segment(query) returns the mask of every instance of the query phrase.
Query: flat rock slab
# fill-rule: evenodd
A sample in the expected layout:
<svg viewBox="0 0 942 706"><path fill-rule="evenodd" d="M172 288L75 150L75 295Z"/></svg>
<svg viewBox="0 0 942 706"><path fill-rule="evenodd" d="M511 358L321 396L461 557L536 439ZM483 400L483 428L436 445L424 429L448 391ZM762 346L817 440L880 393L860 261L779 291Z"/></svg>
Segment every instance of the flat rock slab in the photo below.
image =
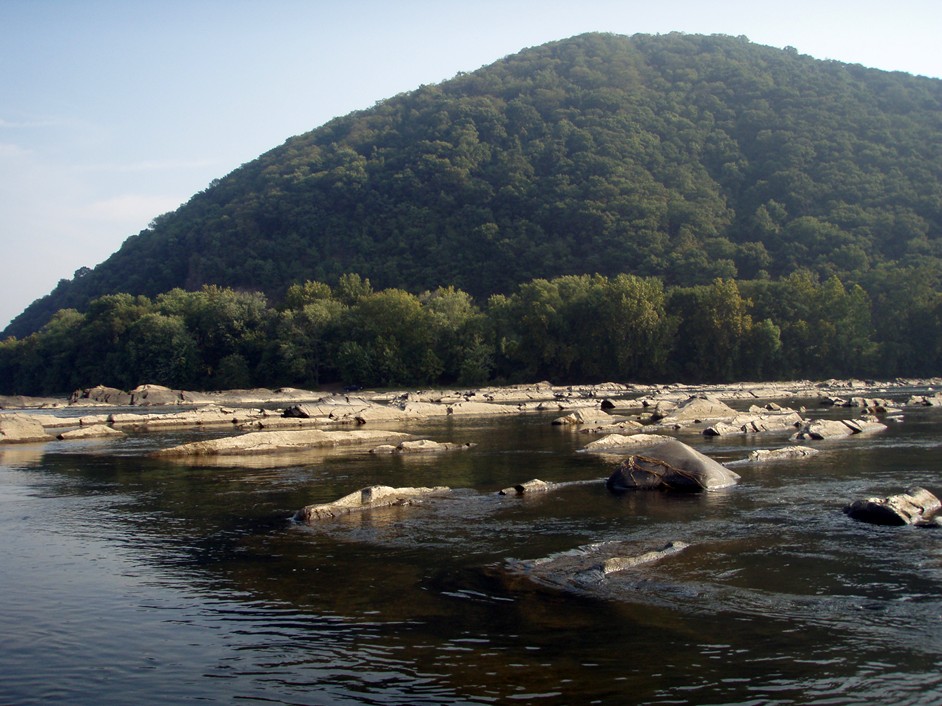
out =
<svg viewBox="0 0 942 706"><path fill-rule="evenodd" d="M61 440L77 440L95 438L123 437L126 436L124 432L103 424L100 424L67 431L58 434L57 438Z"/></svg>
<svg viewBox="0 0 942 706"><path fill-rule="evenodd" d="M427 402L410 402L401 405L401 411L413 417L431 417L452 415L469 416L485 416L519 414L520 410L513 406L488 402L468 401L463 401L450 404L443 404Z"/></svg>
<svg viewBox="0 0 942 706"><path fill-rule="evenodd" d="M845 513L855 520L882 525L915 525L938 526L935 516L942 508L940 501L934 494L921 487L909 488L905 493L882 498L873 497L854 501L845 508Z"/></svg>
<svg viewBox="0 0 942 706"><path fill-rule="evenodd" d="M425 498L445 495L451 491L448 487L410 487L398 488L377 485L360 489L329 503L310 505L301 509L296 515L298 521L310 523L314 521L325 520L354 513L380 508L415 504Z"/></svg>
<svg viewBox="0 0 942 706"><path fill-rule="evenodd" d="M132 428L137 431L151 431L178 428L223 427L234 427L265 416L262 411L253 409L227 409L214 406L165 414L115 413L108 415L107 421L113 426Z"/></svg>
<svg viewBox="0 0 942 706"><path fill-rule="evenodd" d="M326 431L318 429L308 429L295 431L262 431L198 442L194 442L158 451L154 455L162 457L180 457L269 454L307 449L357 445L385 442L397 442L410 438L410 434L378 430L360 430Z"/></svg>
<svg viewBox="0 0 942 706"><path fill-rule="evenodd" d="M412 454L441 453L453 451L460 451L472 449L476 444L470 443L438 442L426 439L420 439L418 440L406 440L394 445L390 444L382 445L371 450L371 453L378 454Z"/></svg>
<svg viewBox="0 0 942 706"><path fill-rule="evenodd" d="M723 488L736 484L741 476L678 440L670 440L655 446L641 449L630 456L612 473L607 482L607 487L614 492L642 489L656 489L694 492Z"/></svg>

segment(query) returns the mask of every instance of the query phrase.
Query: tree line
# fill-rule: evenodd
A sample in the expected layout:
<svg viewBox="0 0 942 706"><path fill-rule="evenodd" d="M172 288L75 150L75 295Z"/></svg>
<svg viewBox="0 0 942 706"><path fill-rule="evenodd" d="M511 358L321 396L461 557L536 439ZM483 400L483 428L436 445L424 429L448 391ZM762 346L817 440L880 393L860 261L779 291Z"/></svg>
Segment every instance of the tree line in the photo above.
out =
<svg viewBox="0 0 942 706"><path fill-rule="evenodd" d="M468 386L547 379L557 383L769 380L847 376L891 377L939 374L942 369L942 298L927 273L912 271L908 278L865 287L801 270L778 280L717 278L707 284L667 287L660 278L631 275L571 275L530 281L480 303L464 290L446 286L416 294L395 288L374 290L369 280L355 274L342 275L333 286L310 280L290 286L282 300L271 306L263 294L210 285L195 291L175 289L152 298L124 293L100 296L84 311L61 309L41 330L21 339L10 337L0 343L0 393L52 396L99 384L128 389L147 382L182 389L224 389L285 386L313 389L330 384L365 386Z"/></svg>

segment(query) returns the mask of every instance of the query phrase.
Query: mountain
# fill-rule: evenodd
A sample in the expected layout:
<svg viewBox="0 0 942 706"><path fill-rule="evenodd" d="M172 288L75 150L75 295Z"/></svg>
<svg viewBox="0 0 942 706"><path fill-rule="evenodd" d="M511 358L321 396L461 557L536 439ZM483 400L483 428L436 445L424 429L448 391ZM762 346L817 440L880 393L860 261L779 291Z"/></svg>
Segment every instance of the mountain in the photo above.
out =
<svg viewBox="0 0 942 706"><path fill-rule="evenodd" d="M668 283L699 284L717 277L774 278L804 269L857 281L887 269L929 265L942 270L942 81L813 58L728 36L586 34L522 51L472 73L394 97L293 138L208 186L176 211L161 216L96 268L84 269L29 306L2 334L22 337L42 327L59 308L83 308L98 295L119 292L152 295L178 287L194 290L207 283L263 292L276 302L292 283L315 279L333 284L342 273L356 272L380 286L418 291L451 284L480 298L530 280L582 273L657 275Z"/></svg>

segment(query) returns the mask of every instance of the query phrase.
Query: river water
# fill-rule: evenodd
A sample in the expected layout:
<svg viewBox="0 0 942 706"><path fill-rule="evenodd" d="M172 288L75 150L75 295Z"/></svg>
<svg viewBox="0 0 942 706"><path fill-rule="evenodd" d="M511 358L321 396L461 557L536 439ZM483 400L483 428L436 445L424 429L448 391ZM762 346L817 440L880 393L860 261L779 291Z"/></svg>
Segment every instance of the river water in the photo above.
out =
<svg viewBox="0 0 942 706"><path fill-rule="evenodd" d="M500 497L496 490L532 478L555 481L604 479L613 461L578 453L590 438L541 415L429 422L400 428L440 441L474 442L472 450L431 457L314 454L197 468L147 456L155 449L213 434L192 432L133 434L123 439L4 447L0 453L0 704L258 703L285 704L942 704L942 530L865 525L845 517L841 508L853 498L901 492L914 483L942 492L942 410L912 410L881 434L815 444L823 453L806 460L761 465L740 463L752 448L774 448L789 443L780 435L708 438L687 434L680 438L741 473L739 486L690 497L648 492L614 496L599 482L567 486L543 496ZM688 541L689 549L634 571L599 592L567 592L506 571L511 559L526 561L609 539L643 544ZM291 522L295 510L374 484L421 486L446 485L459 490L439 502L374 512L312 527Z"/></svg>

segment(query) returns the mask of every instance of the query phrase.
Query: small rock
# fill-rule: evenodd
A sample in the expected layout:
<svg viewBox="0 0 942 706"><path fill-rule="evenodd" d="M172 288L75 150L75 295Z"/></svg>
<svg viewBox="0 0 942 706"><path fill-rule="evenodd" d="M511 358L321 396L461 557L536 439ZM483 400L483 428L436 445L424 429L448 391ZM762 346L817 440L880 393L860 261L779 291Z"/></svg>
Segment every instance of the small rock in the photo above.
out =
<svg viewBox="0 0 942 706"><path fill-rule="evenodd" d="M499 491L498 495L520 495L547 492L555 487L556 484L546 482L539 479L532 479L532 480L503 489Z"/></svg>
<svg viewBox="0 0 942 706"><path fill-rule="evenodd" d="M902 494L881 498L874 497L855 501L845 508L845 513L857 520L882 525L918 525L938 524L934 516L942 509L942 502L933 494L922 487L912 487Z"/></svg>
<svg viewBox="0 0 942 706"><path fill-rule="evenodd" d="M754 462L768 462L784 460L790 460L809 457L818 454L819 450L804 446L791 446L773 450L765 449L754 450L749 455L748 460Z"/></svg>

